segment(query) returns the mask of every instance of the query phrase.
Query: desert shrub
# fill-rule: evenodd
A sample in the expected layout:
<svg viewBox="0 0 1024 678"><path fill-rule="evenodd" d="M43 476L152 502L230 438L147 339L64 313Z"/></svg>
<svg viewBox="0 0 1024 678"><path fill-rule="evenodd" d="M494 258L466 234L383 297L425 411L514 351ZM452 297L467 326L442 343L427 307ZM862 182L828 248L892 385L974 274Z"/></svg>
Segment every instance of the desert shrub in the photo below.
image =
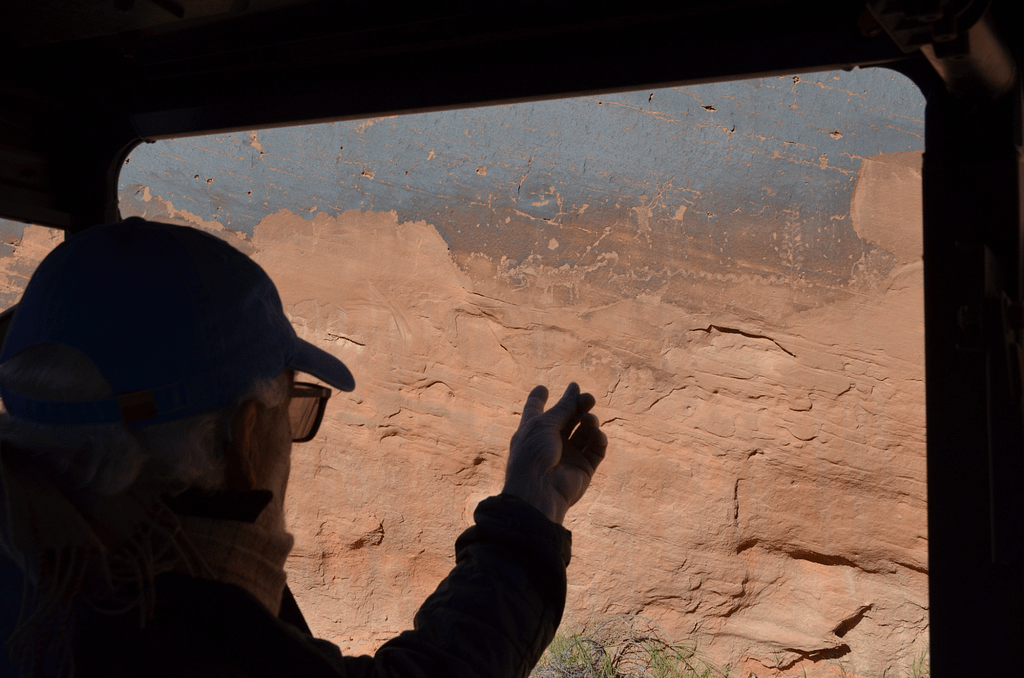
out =
<svg viewBox="0 0 1024 678"><path fill-rule="evenodd" d="M533 678L718 678L727 676L729 672L720 670L698 655L695 643L673 642L661 627L650 619L637 615L623 615L590 627L582 626L558 632L533 674Z"/></svg>

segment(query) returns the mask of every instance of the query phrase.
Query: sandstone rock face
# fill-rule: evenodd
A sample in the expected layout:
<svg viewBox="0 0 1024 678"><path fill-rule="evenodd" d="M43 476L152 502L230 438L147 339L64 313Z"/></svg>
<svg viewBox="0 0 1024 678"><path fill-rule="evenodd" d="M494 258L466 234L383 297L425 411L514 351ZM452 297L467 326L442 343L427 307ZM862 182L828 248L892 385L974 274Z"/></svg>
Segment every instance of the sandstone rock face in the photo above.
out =
<svg viewBox="0 0 1024 678"><path fill-rule="evenodd" d="M453 207L451 213L370 201L360 209L323 209L323 198L292 198L291 209L266 209L249 232L226 229L222 198L175 197L141 184L126 186L121 212L206 228L252 255L278 284L287 311L299 334L343 359L356 375L357 391L333 396L318 438L295 447L286 513L297 543L288 564L290 583L315 633L351 652L368 652L409 626L416 608L453 566L453 544L480 500L500 489L508 443L529 389L541 382L557 393L573 379L594 394L610 452L585 499L568 513L575 540L565 624L588 623L627 613L648 616L676 639L693 638L708 658L742 676L902 675L926 647L928 627L920 178L920 151L876 153L836 170L838 151L784 165L830 177L811 186L831 190L819 216L802 218L784 206L813 194L788 196L769 211L723 196L704 207L694 177L657 178L631 201L614 194L599 206L574 198L527 153L508 188ZM237 144L238 166L284 167L253 132ZM468 182L501 177L503 154L466 158ZM690 131L710 143L726 143L744 130L741 125L700 122ZM786 81L786 110L797 109L796 88L837 89L840 75L812 84ZM714 103L694 89L695 115L721 115L728 97ZM361 166L354 181L382 181L386 171ZM688 116L661 112L656 124L690 125ZM741 205L727 228L715 220L729 204ZM825 144L844 135L820 122ZM533 185L530 202L509 204ZM769 135L752 133L757 154ZM374 121L363 121L351 134L364 134Z"/></svg>
<svg viewBox="0 0 1024 678"><path fill-rule="evenodd" d="M723 285L736 303L717 312L665 303L654 297L608 302L598 290L578 289L576 304L561 303L539 283L517 288L458 267L429 223L397 223L394 215L353 212L307 221L283 212L260 223L253 240L257 259L278 282L296 328L353 366L359 386L355 394L336 397L319 439L295 449L288 521L297 537L290 577L316 631L353 651L368 650L406 627L418 603L452 565L451 546L477 501L500 488L505 450L526 392L537 382L559 388L575 378L593 392L612 447L598 478L567 521L575 540L567 620L584 621L633 612L654 619L676 637L697 637L709 658L764 676L779 668L792 675L830 675L838 662L857 675L876 676L901 670L927 643L927 578L924 455L922 269L920 258L919 153L866 160L855 192L854 225L899 259L889 276L872 278L840 301L755 322L742 309L758 280ZM345 255L354 251L389 253L356 261ZM557 271L537 271L537 278L557 279Z"/></svg>
<svg viewBox="0 0 1024 678"><path fill-rule="evenodd" d="M717 310L701 297L688 306L651 295L620 300L557 269L537 266L522 285L479 258L461 266L429 222L398 222L395 214L354 211L308 220L285 211L263 219L245 245L276 281L299 334L341 357L356 373L357 391L334 396L318 439L295 447L287 517L297 543L289 564L290 581L314 631L350 652L366 652L407 627L417 606L452 566L452 545L479 500L500 489L506 450L527 391L538 382L558 389L576 379L597 396L599 415L611 441L609 455L590 491L567 520L575 538L567 624L637 613L655 620L676 638L696 638L709 659L757 675L832 675L839 667L865 677L898 674L926 647L927 593L920 178L920 153L895 153L863 161L850 211L855 231L893 260L885 273L862 261L849 286L810 306L806 289L739 275L716 284ZM228 236L218 224L197 223Z"/></svg>
<svg viewBox="0 0 1024 678"><path fill-rule="evenodd" d="M19 226L11 231L9 241L3 246L6 250L0 256L0 308L7 309L18 302L30 277L42 259L58 244L63 241L63 231L36 226Z"/></svg>

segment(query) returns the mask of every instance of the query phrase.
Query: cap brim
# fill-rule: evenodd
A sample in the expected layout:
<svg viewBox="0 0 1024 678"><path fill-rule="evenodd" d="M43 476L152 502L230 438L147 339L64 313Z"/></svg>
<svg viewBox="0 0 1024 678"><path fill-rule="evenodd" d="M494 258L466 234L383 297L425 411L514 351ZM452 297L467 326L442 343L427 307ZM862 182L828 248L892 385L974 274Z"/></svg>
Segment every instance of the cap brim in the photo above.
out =
<svg viewBox="0 0 1024 678"><path fill-rule="evenodd" d="M296 339L296 353L288 366L297 371L309 374L342 391L349 392L354 390L355 386L354 378L349 370L340 360L323 350L302 339Z"/></svg>

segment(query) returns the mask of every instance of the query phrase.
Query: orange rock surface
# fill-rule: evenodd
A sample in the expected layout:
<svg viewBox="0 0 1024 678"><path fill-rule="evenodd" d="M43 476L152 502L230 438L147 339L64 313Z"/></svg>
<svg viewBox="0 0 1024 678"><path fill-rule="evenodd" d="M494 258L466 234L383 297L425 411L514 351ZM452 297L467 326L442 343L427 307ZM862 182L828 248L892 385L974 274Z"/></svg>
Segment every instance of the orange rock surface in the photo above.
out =
<svg viewBox="0 0 1024 678"><path fill-rule="evenodd" d="M541 382L558 391L573 379L595 394L610 446L608 457L585 500L568 514L574 540L567 624L629 613L649 616L676 638L694 637L711 660L761 675L832 675L839 664L857 675L895 675L926 647L928 625L920 185L920 153L881 155L863 162L850 213L857 233L897 261L885 275L864 260L849 288L811 304L798 282L768 284L754 276L714 280L710 294L686 306L653 297L618 299L610 288L592 289L563 270L539 267L504 276L498 262L476 260L459 266L429 222L399 223L393 213L350 212L306 220L283 211L259 224L252 242L255 256L277 282L298 332L344 359L356 375L357 391L334 397L319 438L294 450L288 517L297 542L289 567L291 583L316 632L353 652L369 651L408 625L417 606L452 566L452 545L479 500L500 488L507 446L528 389Z"/></svg>

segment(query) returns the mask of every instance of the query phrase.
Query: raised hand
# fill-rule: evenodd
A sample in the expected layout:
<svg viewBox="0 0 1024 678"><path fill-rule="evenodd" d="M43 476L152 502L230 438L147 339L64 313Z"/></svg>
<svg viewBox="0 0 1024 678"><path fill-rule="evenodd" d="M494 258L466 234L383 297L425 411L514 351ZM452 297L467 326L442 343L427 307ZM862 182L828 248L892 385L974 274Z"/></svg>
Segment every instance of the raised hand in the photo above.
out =
<svg viewBox="0 0 1024 678"><path fill-rule="evenodd" d="M523 408L521 422L511 441L503 493L519 497L532 505L558 524L562 523L568 509L583 496L597 467L605 456L608 438L599 428L599 420L590 412L596 401L591 394L581 394L578 384L571 383L561 398L550 410L543 411L549 395L547 388L541 385L531 391Z"/></svg>

